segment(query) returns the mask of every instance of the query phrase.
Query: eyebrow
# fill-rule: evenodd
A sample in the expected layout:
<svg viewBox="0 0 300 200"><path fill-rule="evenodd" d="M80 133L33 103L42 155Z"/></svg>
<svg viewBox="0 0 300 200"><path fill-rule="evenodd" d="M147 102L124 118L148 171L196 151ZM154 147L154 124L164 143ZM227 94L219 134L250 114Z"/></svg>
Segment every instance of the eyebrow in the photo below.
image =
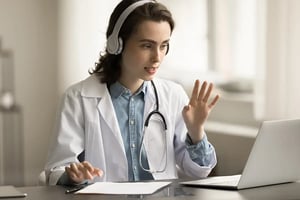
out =
<svg viewBox="0 0 300 200"><path fill-rule="evenodd" d="M142 39L138 41L141 42L149 42L155 44L157 44L157 42L153 40L149 39ZM161 43L167 43L171 40L169 39L166 40Z"/></svg>

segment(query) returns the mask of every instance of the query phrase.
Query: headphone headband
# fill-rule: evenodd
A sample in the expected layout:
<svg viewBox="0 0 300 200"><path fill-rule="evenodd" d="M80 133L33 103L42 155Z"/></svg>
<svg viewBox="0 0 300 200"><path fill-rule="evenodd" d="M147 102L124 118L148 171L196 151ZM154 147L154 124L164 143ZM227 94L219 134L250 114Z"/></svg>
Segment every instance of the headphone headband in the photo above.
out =
<svg viewBox="0 0 300 200"><path fill-rule="evenodd" d="M124 10L118 19L114 27L112 34L108 37L107 42L107 50L110 54L114 54L117 55L121 53L123 48L123 42L121 38L119 38L119 32L124 22L129 15L138 7L143 5L147 3L154 2L152 3L156 2L152 0L140 0L142 1L138 1L132 4Z"/></svg>

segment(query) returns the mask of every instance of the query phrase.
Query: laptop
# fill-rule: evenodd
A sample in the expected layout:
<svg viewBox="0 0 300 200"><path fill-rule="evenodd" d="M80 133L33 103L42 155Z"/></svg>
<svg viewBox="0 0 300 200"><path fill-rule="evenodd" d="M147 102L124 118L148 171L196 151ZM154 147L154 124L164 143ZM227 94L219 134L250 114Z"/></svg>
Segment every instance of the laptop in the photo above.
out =
<svg viewBox="0 0 300 200"><path fill-rule="evenodd" d="M10 185L6 185L4 186L0 186L0 199L5 198L9 198L26 197L27 195L27 194L20 191L15 188L14 186Z"/></svg>
<svg viewBox="0 0 300 200"><path fill-rule="evenodd" d="M192 181L180 182L180 184L188 186L193 186L211 188L236 190L270 185L293 182L300 180L300 158L299 154L300 150L300 119L291 119L287 120L264 121L262 123L253 145L247 161L241 175L223 176L208 177L208 178Z"/></svg>

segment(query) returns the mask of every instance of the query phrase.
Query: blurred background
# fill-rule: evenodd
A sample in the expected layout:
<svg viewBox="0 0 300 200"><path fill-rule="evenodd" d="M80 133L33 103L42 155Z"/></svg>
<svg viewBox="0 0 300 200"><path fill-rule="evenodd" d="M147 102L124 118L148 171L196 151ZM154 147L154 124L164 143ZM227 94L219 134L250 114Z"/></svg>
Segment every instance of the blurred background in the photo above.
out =
<svg viewBox="0 0 300 200"><path fill-rule="evenodd" d="M300 1L295 0L158 0L166 5L173 13L176 23L176 27L171 40L171 49L160 69L159 76L171 79L182 84L189 95L195 79L212 81L216 86L215 92L221 94L221 99L209 118L205 130L217 151L219 163L213 174L222 175L240 173L249 153L261 121L266 120L294 118L300 118L300 85L298 77L300 73L299 61L300 43ZM8 184L19 185L36 185L45 163L56 112L63 91L72 84L88 77L88 69L92 68L105 47L105 34L109 16L119 0L102 1L98 0L0 0L0 185Z"/></svg>

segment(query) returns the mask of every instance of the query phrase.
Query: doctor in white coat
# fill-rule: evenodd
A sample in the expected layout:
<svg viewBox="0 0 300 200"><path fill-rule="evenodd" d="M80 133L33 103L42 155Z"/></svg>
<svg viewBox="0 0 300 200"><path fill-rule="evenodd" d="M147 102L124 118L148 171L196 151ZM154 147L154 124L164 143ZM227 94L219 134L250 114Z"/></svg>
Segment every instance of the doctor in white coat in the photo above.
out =
<svg viewBox="0 0 300 200"><path fill-rule="evenodd" d="M54 133L54 139L49 151L48 161L45 168L47 183L51 185L60 184L80 184L88 181L130 181L168 179L178 178L178 170L191 177L203 178L207 176L216 164L216 154L213 146L209 142L204 131L204 123L219 98L218 94L210 101L213 85L196 80L190 100L181 86L171 81L155 78L158 69L169 48L169 42L174 26L174 22L171 14L165 6L155 1L147 0L138 1L134 0L122 0L115 9L111 16L107 32L107 43L106 52L102 54L95 68L90 72L91 76L66 90L58 114Z"/></svg>

